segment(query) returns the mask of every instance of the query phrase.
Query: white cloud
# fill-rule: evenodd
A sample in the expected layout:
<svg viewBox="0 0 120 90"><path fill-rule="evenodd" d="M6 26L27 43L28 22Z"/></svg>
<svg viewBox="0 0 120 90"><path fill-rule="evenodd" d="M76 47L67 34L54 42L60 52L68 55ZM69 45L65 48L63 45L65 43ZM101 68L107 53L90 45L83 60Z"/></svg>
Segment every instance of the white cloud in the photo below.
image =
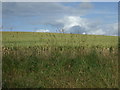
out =
<svg viewBox="0 0 120 90"><path fill-rule="evenodd" d="M86 34L84 31L82 34Z"/></svg>
<svg viewBox="0 0 120 90"><path fill-rule="evenodd" d="M46 29L47 30L43 29L38 29L40 30L36 30L36 32L50 32L50 31Z"/></svg>
<svg viewBox="0 0 120 90"><path fill-rule="evenodd" d="M90 31L88 34L100 35L104 35L106 33L101 29L97 29L99 30Z"/></svg>
<svg viewBox="0 0 120 90"><path fill-rule="evenodd" d="M66 16L62 19L56 21L59 23L63 23L64 25L63 29L67 31L72 27L75 26L86 27L84 26L88 23L85 24L86 20L81 18L77 16Z"/></svg>
<svg viewBox="0 0 120 90"><path fill-rule="evenodd" d="M76 16L65 16L65 17L60 19L55 22L60 23L64 24L63 25L63 30L64 28L65 32L70 33L74 33L87 34L102 35L118 35L118 23L108 24L106 24L94 22L93 21L89 19L89 20L85 18L83 18Z"/></svg>
<svg viewBox="0 0 120 90"><path fill-rule="evenodd" d="M47 23L56 25L56 22L55 21L66 15L67 17L67 15L80 16L86 15L91 8L92 4L93 3L89 3L91 2L85 4L78 2L74 7L71 5L68 6L61 2L51 2L53 3L47 2L35 2L37 3L28 2L24 3L26 2L4 2L2 5L3 20L7 22L3 22L5 26L9 21L16 19L14 18L18 18L22 19L18 21L20 21L24 20L25 23L34 25L38 25L45 24ZM89 7L85 7L85 5L89 5ZM71 4L71 2L67 3L65 4Z"/></svg>

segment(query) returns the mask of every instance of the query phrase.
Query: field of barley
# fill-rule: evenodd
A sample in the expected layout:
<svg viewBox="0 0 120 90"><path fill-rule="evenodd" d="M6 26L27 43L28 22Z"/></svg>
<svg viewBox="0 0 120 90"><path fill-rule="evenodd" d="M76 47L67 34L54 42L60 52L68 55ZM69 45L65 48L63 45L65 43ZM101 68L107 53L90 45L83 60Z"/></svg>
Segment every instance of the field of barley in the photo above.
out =
<svg viewBox="0 0 120 90"><path fill-rule="evenodd" d="M116 36L91 35L70 34L58 33L49 33L29 32L2 32L2 77L3 75L2 82L2 87L5 88L117 88L118 86L118 37Z"/></svg>

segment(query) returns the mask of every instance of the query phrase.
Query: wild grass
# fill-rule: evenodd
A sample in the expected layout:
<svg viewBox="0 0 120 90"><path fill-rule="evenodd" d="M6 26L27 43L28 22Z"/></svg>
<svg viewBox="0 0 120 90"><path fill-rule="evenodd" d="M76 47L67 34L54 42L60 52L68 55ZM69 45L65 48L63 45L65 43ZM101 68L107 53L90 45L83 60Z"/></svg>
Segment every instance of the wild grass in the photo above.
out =
<svg viewBox="0 0 120 90"><path fill-rule="evenodd" d="M3 32L3 44L2 48L3 52L2 63L3 67L3 88L29 88L27 87L36 88L114 88L118 87L118 46L117 37L109 36L86 35L72 34L42 33L14 32Z"/></svg>

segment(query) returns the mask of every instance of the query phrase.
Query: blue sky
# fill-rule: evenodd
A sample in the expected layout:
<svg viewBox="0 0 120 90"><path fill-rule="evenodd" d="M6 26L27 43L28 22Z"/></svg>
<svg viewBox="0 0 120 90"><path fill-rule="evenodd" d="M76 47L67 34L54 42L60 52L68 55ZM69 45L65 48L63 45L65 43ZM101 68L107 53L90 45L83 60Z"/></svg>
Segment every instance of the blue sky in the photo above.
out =
<svg viewBox="0 0 120 90"><path fill-rule="evenodd" d="M87 34L106 35L117 35L118 27L118 3L116 2L55 2L45 2L21 2L3 2L2 5L2 17L3 31L16 31L41 32L55 32L60 33L62 29L63 29L65 33L74 33Z"/></svg>

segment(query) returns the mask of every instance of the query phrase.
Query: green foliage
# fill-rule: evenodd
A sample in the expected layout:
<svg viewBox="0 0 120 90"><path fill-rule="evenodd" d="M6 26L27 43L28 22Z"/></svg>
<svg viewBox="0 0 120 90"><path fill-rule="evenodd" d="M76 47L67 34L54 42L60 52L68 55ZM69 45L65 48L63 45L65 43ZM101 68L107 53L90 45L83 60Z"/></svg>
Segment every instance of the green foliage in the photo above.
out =
<svg viewBox="0 0 120 90"><path fill-rule="evenodd" d="M87 35L69 34L41 33L19 32L3 32L3 62L2 60L3 68L3 87L10 88L29 88L27 87L36 88L114 88L118 87L118 63L117 56L118 58L117 47L117 37L109 36L101 36Z"/></svg>

